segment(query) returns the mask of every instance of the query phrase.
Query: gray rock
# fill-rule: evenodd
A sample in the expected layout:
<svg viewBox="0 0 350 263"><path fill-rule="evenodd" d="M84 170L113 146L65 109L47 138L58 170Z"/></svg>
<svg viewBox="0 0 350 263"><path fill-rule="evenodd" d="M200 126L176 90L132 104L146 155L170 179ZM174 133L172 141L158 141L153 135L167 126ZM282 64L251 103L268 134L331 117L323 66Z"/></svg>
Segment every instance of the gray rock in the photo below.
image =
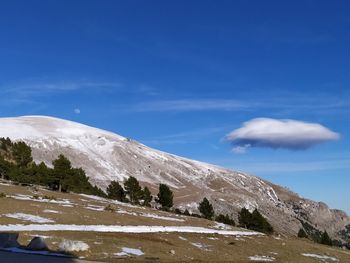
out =
<svg viewBox="0 0 350 263"><path fill-rule="evenodd" d="M0 233L0 248L6 248L19 247L20 245L17 241L19 234L17 233Z"/></svg>
<svg viewBox="0 0 350 263"><path fill-rule="evenodd" d="M42 237L34 237L30 242L27 247L27 249L32 250L48 250L48 247L45 241Z"/></svg>

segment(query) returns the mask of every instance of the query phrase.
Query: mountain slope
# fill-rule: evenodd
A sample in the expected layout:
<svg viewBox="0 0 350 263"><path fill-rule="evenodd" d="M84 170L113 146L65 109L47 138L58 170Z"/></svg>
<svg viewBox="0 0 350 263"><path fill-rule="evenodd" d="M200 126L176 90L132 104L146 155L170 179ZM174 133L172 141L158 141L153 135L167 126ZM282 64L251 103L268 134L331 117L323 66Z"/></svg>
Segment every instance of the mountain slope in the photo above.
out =
<svg viewBox="0 0 350 263"><path fill-rule="evenodd" d="M290 235L295 235L301 226L301 220L310 231L326 229L335 238L349 242L349 231L350 219L344 212L330 209L324 204L302 198L286 189L270 183L257 177L180 157L159 151L113 133L68 121L49 117L37 116L29 116L14 118L0 118L0 137L8 137L14 140L24 140L32 147L34 159L39 162L43 161L49 164L61 153L67 156L72 162L74 166L83 167L92 183L104 188L113 180L121 181L132 175L155 191L159 183L168 184L174 190L176 206L195 210L199 201L205 196L211 200L217 212L228 213L237 216L237 211L243 207L251 209L258 208L271 222L278 232Z"/></svg>
<svg viewBox="0 0 350 263"><path fill-rule="evenodd" d="M3 195L0 204L0 231L19 233L19 244L26 245L35 237L42 237L51 251L51 255L63 250L79 258L101 262L242 262L262 261L278 262L296 262L300 263L319 262L329 263L334 262L350 262L350 251L318 244L306 239L287 237L268 236L263 234L199 218L174 214L146 207L137 206L108 199L81 194L52 192L37 186L24 187L5 183L0 181L0 191ZM9 260L7 256L15 256L8 253L4 258L0 247L1 263L8 262L32 262L27 258ZM40 257L33 262L61 262L59 258L47 257ZM13 248L4 248L8 251L29 252ZM44 253L48 251L31 251L30 253ZM104 207L109 207L107 212Z"/></svg>

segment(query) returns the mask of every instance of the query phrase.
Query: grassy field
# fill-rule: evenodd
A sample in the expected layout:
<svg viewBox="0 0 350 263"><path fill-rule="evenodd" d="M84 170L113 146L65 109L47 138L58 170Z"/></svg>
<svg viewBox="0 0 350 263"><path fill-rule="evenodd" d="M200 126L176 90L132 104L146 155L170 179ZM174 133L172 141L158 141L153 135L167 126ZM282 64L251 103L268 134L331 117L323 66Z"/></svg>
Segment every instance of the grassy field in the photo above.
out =
<svg viewBox="0 0 350 263"><path fill-rule="evenodd" d="M80 241L87 245L84 250L71 252L75 257L105 262L203 262L301 262L350 262L350 251L337 248L320 245L308 240L289 237L257 235L234 235L174 232L168 233L112 233L92 231L21 231L19 241L22 245L26 245L35 236L43 236L51 250L57 251L64 240ZM7 196L0 198L0 226L11 225L16 232L16 224L31 225L54 225L58 224L69 225L146 226L203 227L207 229L221 229L229 231L246 231L241 229L222 225L207 220L176 215L149 208L138 207L83 195L52 192L40 188L16 186L4 184L0 184L0 192ZM115 211L105 211L104 208L109 204L113 204Z"/></svg>

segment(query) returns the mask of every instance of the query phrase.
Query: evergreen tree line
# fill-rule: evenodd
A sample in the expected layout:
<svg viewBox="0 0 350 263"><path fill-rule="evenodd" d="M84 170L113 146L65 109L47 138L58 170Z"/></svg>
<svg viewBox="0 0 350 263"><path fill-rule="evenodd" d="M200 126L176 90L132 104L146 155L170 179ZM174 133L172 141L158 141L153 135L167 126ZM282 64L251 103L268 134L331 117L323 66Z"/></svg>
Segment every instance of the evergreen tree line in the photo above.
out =
<svg viewBox="0 0 350 263"><path fill-rule="evenodd" d="M216 215L213 206L206 197L199 204L198 209L201 214L190 213L187 209L184 212L177 208L171 210L173 206L173 193L167 185L163 184L159 184L159 192L155 198L151 194L150 190L146 186L142 189L138 181L135 177L132 176L124 181L124 188L119 182L113 181L110 184L107 188L107 197L113 199L123 202L129 202L136 205L150 206L152 200L156 201L160 206L162 210L175 212L177 214L207 219L212 220L229 225L236 226L235 222L227 213L226 215L220 214ZM251 213L247 208L242 208L238 216L239 226L248 229L269 234L273 234L273 228L266 218L262 216L260 212L256 209ZM315 241L322 244L328 245L332 245L332 241L326 231L324 231L319 238ZM298 237L303 238L308 238L307 234L302 227L298 233Z"/></svg>
<svg viewBox="0 0 350 263"><path fill-rule="evenodd" d="M329 236L327 232L328 231L324 231L319 238L313 238L311 237L312 240L318 243L330 246L334 245L332 240ZM309 236L303 228L300 228L300 229L297 236L300 238L310 238Z"/></svg>
<svg viewBox="0 0 350 263"><path fill-rule="evenodd" d="M44 162L37 164L33 161L31 148L24 142L13 142L8 138L0 138L0 174L2 179L4 179L23 184L35 184L45 186L52 190L90 194L102 196L105 196L104 192L97 187L90 184L84 170L81 168L73 168L70 161L62 154L52 162L53 168L48 167Z"/></svg>
<svg viewBox="0 0 350 263"><path fill-rule="evenodd" d="M112 181L107 188L107 197L121 202L129 202L135 205L149 206L153 199L160 205L162 209L168 211L172 208L173 204L173 193L167 185L163 184L159 184L159 192L156 198L153 198L150 191L146 185L143 189L136 178L131 176L124 181L124 187L118 181Z"/></svg>
<svg viewBox="0 0 350 263"><path fill-rule="evenodd" d="M239 214L238 218L240 226L245 227L245 228L269 234L273 233L273 228L266 218L262 216L260 212L256 209L251 213L248 209L244 208L242 208Z"/></svg>
<svg viewBox="0 0 350 263"><path fill-rule="evenodd" d="M239 226L256 231L261 232L268 234L273 233L273 228L267 220L266 220L256 208L251 214L247 208L242 208L238 215ZM203 217L207 219L212 220L230 225L235 225L235 221L227 214L226 215L220 214L215 217L215 212L212 205L207 198L204 198L200 204L198 208Z"/></svg>

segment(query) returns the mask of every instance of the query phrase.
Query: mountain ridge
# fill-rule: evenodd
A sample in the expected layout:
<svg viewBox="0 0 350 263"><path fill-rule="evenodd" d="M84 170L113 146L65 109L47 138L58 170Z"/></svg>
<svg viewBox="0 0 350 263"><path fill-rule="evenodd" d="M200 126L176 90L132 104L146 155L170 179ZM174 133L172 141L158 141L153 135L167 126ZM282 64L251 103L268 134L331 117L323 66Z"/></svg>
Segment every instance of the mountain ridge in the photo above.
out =
<svg viewBox="0 0 350 263"><path fill-rule="evenodd" d="M346 213L337 209L330 209L326 204L306 199L284 188L252 175L181 157L150 148L142 144L114 133L91 127L83 124L47 116L22 116L13 118L0 118L0 137L8 137L13 140L23 140L32 147L34 160L50 164L61 152L71 160L73 165L84 169L91 182L105 189L111 180L123 181L127 177L132 175L155 192L158 184L163 183L167 184L173 189L175 196L175 205L180 208L196 211L198 202L205 196L211 200L217 212L230 214L236 218L239 208L246 207L251 210L257 207L266 216L278 232L287 235L295 235L301 226L309 226L311 231L321 231L326 230L336 239L346 242L350 240L347 226L350 225L350 220Z"/></svg>

